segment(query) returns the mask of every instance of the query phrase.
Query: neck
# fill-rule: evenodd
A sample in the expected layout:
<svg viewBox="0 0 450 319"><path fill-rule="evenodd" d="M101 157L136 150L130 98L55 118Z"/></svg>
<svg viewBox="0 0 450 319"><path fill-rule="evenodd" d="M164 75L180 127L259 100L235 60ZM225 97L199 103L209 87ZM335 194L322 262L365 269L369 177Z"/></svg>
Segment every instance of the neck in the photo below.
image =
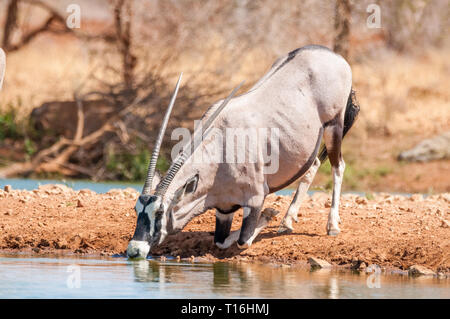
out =
<svg viewBox="0 0 450 319"><path fill-rule="evenodd" d="M177 207L171 210L171 215L172 229L171 233L175 233L181 231L192 219L201 214L204 213L207 208L205 207L206 193L193 200L185 205L181 208L177 209Z"/></svg>

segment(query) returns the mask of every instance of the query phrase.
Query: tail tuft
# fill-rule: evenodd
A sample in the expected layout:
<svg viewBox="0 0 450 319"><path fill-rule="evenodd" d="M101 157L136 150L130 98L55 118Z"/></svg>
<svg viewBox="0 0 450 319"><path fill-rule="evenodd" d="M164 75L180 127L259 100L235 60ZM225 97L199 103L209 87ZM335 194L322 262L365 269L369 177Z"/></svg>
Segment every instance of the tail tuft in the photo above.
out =
<svg viewBox="0 0 450 319"><path fill-rule="evenodd" d="M360 108L359 104L356 99L355 91L352 89L348 98L345 113L343 133L343 138L350 129L355 121L358 114L360 110ZM326 159L328 155L327 152L325 145L323 145L321 149L318 157L321 163L323 163Z"/></svg>

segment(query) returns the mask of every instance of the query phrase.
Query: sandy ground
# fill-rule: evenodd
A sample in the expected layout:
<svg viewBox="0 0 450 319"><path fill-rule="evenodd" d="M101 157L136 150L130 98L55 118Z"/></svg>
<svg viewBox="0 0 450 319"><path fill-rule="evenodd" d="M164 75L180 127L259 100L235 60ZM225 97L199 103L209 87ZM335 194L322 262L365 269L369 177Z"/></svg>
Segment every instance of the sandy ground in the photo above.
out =
<svg viewBox="0 0 450 319"><path fill-rule="evenodd" d="M405 269L414 264L423 265L435 271L450 273L450 194L446 193L423 197L419 194L408 197L380 193L369 199L351 194L343 195L341 206L341 234L336 237L327 236L325 230L330 203L330 194L318 193L305 199L299 212L299 220L291 234L281 235L277 233L278 226L291 200L288 196L269 195L264 206L281 211L255 240L253 245L247 250L240 250L234 246L226 250L219 250L213 243L215 216L212 210L192 220L182 232L168 237L164 243L152 250L152 254L185 258L195 258L212 261L217 260L272 262L291 265L305 263L309 257L317 257L339 266L359 265L363 262L367 265L374 263L381 266ZM125 253L126 247L134 231L136 215L133 209L138 194L134 189L112 190L105 194L97 194L89 190L75 191L62 185L45 185L34 191L0 190L0 251L27 251L39 254L51 252L112 255ZM243 216L239 211L234 220L233 229L239 228Z"/></svg>

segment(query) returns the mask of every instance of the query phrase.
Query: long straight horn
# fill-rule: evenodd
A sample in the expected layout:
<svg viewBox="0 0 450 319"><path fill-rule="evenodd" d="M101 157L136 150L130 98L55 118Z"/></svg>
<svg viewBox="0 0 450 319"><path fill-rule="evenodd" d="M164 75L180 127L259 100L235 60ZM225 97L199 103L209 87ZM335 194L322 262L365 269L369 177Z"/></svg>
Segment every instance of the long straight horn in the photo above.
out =
<svg viewBox="0 0 450 319"><path fill-rule="evenodd" d="M161 146L172 109L176 99L183 73L181 73L178 80L173 94L169 105L164 117L162 125L158 134L157 140L153 150L151 159L149 165L146 179L143 187L142 194L147 195L151 193L151 189L154 175L155 174L156 166Z"/></svg>
<svg viewBox="0 0 450 319"><path fill-rule="evenodd" d="M175 176L175 175L188 158L188 155L183 151L172 164L163 179L158 186L154 193L160 196L164 196L165 192ZM207 118L203 126L202 130L194 132L194 140L200 138L206 131L235 94L243 84L245 82L241 82L230 94L215 111L212 115ZM199 146L194 144L194 147ZM195 149L193 149L191 155Z"/></svg>

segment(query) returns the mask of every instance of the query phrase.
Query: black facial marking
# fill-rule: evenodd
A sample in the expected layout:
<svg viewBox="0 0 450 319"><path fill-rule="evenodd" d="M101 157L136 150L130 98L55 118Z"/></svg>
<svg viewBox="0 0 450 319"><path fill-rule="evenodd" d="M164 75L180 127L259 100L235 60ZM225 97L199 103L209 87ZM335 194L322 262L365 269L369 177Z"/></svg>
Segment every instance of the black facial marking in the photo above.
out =
<svg viewBox="0 0 450 319"><path fill-rule="evenodd" d="M135 232L132 239L134 240L141 241L148 241L150 236L150 228L151 224L147 214L145 213L139 213L136 227Z"/></svg>
<svg viewBox="0 0 450 319"><path fill-rule="evenodd" d="M140 203L144 206L146 206L153 202L155 202L157 198L156 196L148 195L140 195L139 198Z"/></svg>

